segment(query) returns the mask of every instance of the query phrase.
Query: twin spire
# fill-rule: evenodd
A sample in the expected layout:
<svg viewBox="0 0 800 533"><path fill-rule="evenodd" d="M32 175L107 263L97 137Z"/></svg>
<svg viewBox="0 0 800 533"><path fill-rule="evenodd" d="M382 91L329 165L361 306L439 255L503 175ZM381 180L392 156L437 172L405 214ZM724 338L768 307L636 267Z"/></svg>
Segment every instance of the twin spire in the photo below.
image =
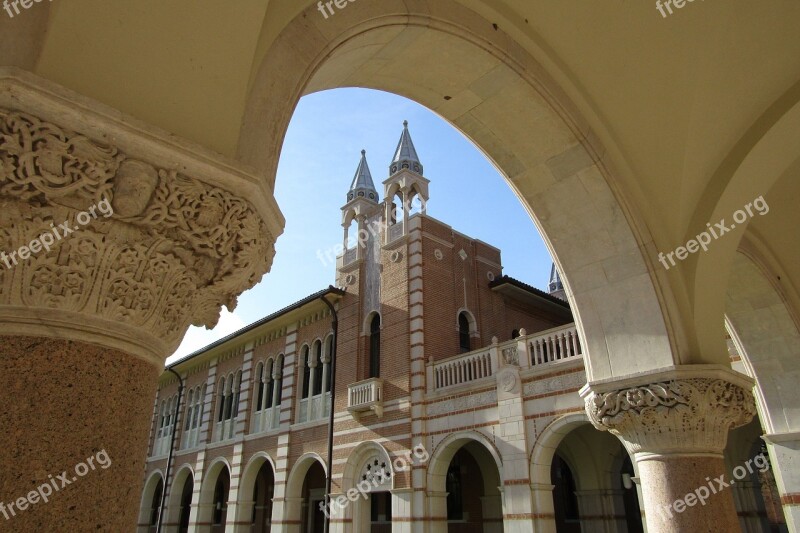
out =
<svg viewBox="0 0 800 533"><path fill-rule="evenodd" d="M407 168L421 176L423 172L423 168L416 151L408 129L408 121L403 122L404 127L394 156L390 166L390 176ZM350 187L347 197L348 202L360 197L369 199L378 202L378 196L366 158L366 150L361 150L361 159Z"/></svg>

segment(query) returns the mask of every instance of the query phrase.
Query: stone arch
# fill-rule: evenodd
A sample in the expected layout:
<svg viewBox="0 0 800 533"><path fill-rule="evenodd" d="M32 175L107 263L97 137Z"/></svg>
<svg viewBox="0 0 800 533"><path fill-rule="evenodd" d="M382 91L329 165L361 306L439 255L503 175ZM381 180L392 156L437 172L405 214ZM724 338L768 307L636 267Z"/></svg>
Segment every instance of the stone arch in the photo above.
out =
<svg viewBox="0 0 800 533"><path fill-rule="evenodd" d="M216 457L209 465L203 477L198 503L197 516L197 522L202 523L211 523L212 517L212 508L216 483L223 470L227 470L228 475L232 475L232 470L229 461L223 457Z"/></svg>
<svg viewBox="0 0 800 533"><path fill-rule="evenodd" d="M314 462L318 462L322 467L327 477L328 474L328 468L326 463L320 455L312 452L309 452L304 454L296 461L291 470L287 479L286 488L286 498L301 498L303 482L306 474Z"/></svg>
<svg viewBox="0 0 800 533"><path fill-rule="evenodd" d="M625 460L629 459L635 477L638 467L619 439L609 433L596 431L584 412L565 414L551 422L538 437L531 452L530 471L534 508L538 509L536 520L543 531L556 530L559 518L556 507L557 489L553 474L557 454L560 461L568 466L575 484L581 527L585 530L615 530L627 521L629 527L641 528L641 497L638 486L631 485L629 489L624 489L621 475ZM616 449L609 446L612 442L616 444ZM615 490L618 496L610 496ZM633 491L627 495L626 490Z"/></svg>
<svg viewBox="0 0 800 533"><path fill-rule="evenodd" d="M138 524L142 525L151 523L152 503L158 487L159 483L161 484L161 491L166 490L163 472L159 469L155 469L150 475L145 482L141 500Z"/></svg>
<svg viewBox="0 0 800 533"><path fill-rule="evenodd" d="M455 316L455 327L458 332L459 328L459 324L458 322L460 314L464 313L469 323L470 335L474 337L479 335L477 321L473 313L469 309L465 307L460 307Z"/></svg>
<svg viewBox="0 0 800 533"><path fill-rule="evenodd" d="M276 479L276 463L269 453L265 451L259 451L252 455L243 469L239 483L238 494L238 510L239 520L248 521L254 516L254 506L253 495L259 473L264 466L268 464L272 472L273 478L273 490ZM269 512L266 516L270 516Z"/></svg>
<svg viewBox="0 0 800 533"><path fill-rule="evenodd" d="M357 489L360 494L370 494L374 492L391 490L395 488L395 469L388 452L381 444L374 441L366 441L361 443L352 450L344 467L340 485L340 492L345 495L349 489ZM370 526L366 523L369 518L369 508L368 501L359 496L351 505L346 505L343 509L338 506L332 506L332 512L338 513L333 515L336 519L352 521L354 531L368 530ZM373 476L368 479L360 479L365 473L367 464L377 457L379 472L389 472L388 476ZM385 462L385 468L381 468Z"/></svg>
<svg viewBox="0 0 800 533"><path fill-rule="evenodd" d="M650 235L627 199L636 181L618 179L596 132L592 131L564 93L534 58L509 38L501 48L495 44L499 30L488 20L452 0L437 1L435 6L410 7L400 0L389 0L357 6L347 17L332 18L316 31L309 31L319 16L311 5L290 23L267 50L253 75L238 146L238 158L274 178L282 140L294 105L303 94L344 86L368 87L400 94L432 109L473 141L500 170L534 219L559 268L587 354L587 374L592 381L674 364L673 347L682 347L681 321L665 319L668 287L653 275L655 259L643 252L654 248ZM406 56L400 35L431 43L423 63L397 77L381 76L371 64L370 50L380 52L383 62ZM431 74L454 62L465 67L445 85L431 82ZM466 109L449 101L465 98L468 93L472 99ZM514 102L514 116L501 112L508 100ZM502 83L490 83L488 72ZM595 275L600 264L606 276ZM635 293L637 306L629 305ZM275 106L274 101L293 104Z"/></svg>
<svg viewBox="0 0 800 533"><path fill-rule="evenodd" d="M394 488L394 478L395 470L390 459L390 455L383 445L374 441L365 441L356 446L349 455L342 474L341 483L342 491L355 487L358 482L362 467L366 467L365 462L374 455L382 456L387 462L391 473L390 480L392 488Z"/></svg>
<svg viewBox="0 0 800 533"><path fill-rule="evenodd" d="M567 434L578 427L590 423L585 413L577 412L564 415L551 422L537 438L533 446L530 461L530 479L533 484L549 484L551 466L553 457L559 445Z"/></svg>
<svg viewBox="0 0 800 533"><path fill-rule="evenodd" d="M796 83L776 99L773 103L744 133L739 141L714 172L695 208L694 216L686 230L687 241L704 229L707 223L726 219L730 225L732 214L760 196L766 196L785 185L787 181L796 182L800 166L800 83ZM739 253L745 250L752 260L756 257L749 252L755 246L763 249L765 243L754 243L762 239L751 228L756 215L737 225L737 230L747 228L740 241L735 234L714 241L708 250L689 259L695 262L690 272L694 280L687 293L692 300L685 303L688 307L683 315L698 321L696 332L699 344L697 352L717 359L709 362L727 364L723 343L723 323L720 317L725 313L727 292L735 285L734 273ZM780 248L794 243L775 233L769 235L769 243L765 249L781 254ZM772 260L768 269L762 269L768 278L780 269ZM796 307L798 303L797 287L787 295ZM769 217L784 216L787 225L796 222L785 213L779 215L770 213ZM760 257L757 262L762 262L767 257Z"/></svg>
<svg viewBox="0 0 800 533"><path fill-rule="evenodd" d="M464 446L472 442L479 443L492 458L497 472L497 479L494 484L489 479L485 480L486 485L495 487L502 486L503 480L503 466L500 453L487 436L477 431L471 430L452 434L441 441L432 452L427 471L427 486L429 491L444 492L445 478L450 462L457 451Z"/></svg>
<svg viewBox="0 0 800 533"><path fill-rule="evenodd" d="M239 490L241 494L247 495L252 493L253 488L257 474L260 469L265 463L269 463L274 474L276 471L276 463L269 453L265 451L259 451L250 458L242 471L242 475L239 484Z"/></svg>
<svg viewBox="0 0 800 533"><path fill-rule="evenodd" d="M167 514L168 522L172 524L177 524L180 518L182 493L184 485L187 479L191 479L193 485L194 479L194 468L188 463L184 463L177 468L170 484L170 488L168 496L167 509Z"/></svg>
<svg viewBox="0 0 800 533"><path fill-rule="evenodd" d="M726 317L733 337L739 348L746 367L751 370L756 381L756 394L760 418L767 433L776 433L799 430L800 426L796 419L788 414L800 403L800 396L795 385L800 377L800 328L785 299L769 281L775 277L765 273L765 265L752 255L740 252L735 255L726 297Z"/></svg>

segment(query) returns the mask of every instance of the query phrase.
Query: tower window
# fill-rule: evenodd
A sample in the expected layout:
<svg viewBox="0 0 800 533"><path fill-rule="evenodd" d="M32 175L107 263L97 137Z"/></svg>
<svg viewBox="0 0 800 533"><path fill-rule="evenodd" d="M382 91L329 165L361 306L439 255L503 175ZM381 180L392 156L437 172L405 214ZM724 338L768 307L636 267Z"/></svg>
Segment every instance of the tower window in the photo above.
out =
<svg viewBox="0 0 800 533"><path fill-rule="evenodd" d="M375 314L372 319L370 325L369 350L369 378L376 378L380 377L380 315Z"/></svg>
<svg viewBox="0 0 800 533"><path fill-rule="evenodd" d="M465 312L461 312L458 317L459 333L459 344L461 352L464 353L471 351L470 330L470 326L469 321Z"/></svg>

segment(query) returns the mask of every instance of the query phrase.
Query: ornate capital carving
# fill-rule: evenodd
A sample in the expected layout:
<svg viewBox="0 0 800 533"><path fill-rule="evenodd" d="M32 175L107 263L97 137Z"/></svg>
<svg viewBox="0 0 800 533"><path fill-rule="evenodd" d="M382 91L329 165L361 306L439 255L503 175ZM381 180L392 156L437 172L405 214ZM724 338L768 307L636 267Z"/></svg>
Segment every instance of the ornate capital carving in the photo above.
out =
<svg viewBox="0 0 800 533"><path fill-rule="evenodd" d="M159 364L174 350L190 324L213 327L217 322L222 304L232 310L240 293L256 284L271 266L276 235L282 230L282 218L270 221L254 190L254 180L225 165L216 166L169 139L127 130L119 133L120 143L132 148L135 154L117 144L95 138L99 129L112 138L121 123L94 115L92 125L82 124L89 133L85 134L17 109L0 97L0 250L7 254L0 266L0 319L16 334L43 335L88 340L142 356ZM73 231L55 240L52 246L25 259L8 260L8 255L58 227ZM55 103L44 97L37 101L43 114L53 116ZM96 205L113 207L105 211L98 217ZM158 159L173 148L174 159ZM94 206L96 215L90 219L84 214ZM12 84L11 92L23 90ZM229 188L217 185L227 180ZM205 178L213 173L214 183Z"/></svg>
<svg viewBox="0 0 800 533"><path fill-rule="evenodd" d="M629 452L662 454L669 453L723 453L729 430L747 424L755 415L755 405L751 389L739 379L731 380L718 376L691 376L653 382L643 385L602 392L590 391L585 398L586 411L592 424L598 429L608 431L622 438Z"/></svg>

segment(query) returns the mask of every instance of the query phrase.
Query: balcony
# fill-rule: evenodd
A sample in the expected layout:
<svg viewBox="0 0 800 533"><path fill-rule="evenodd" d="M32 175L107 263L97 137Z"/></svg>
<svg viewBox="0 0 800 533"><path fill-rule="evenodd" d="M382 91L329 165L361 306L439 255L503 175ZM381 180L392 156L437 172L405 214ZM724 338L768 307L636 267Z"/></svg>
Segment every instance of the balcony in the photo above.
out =
<svg viewBox="0 0 800 533"><path fill-rule="evenodd" d="M348 411L352 413L355 417L364 412L372 411L380 418L383 413L383 380L379 378L372 378L353 384L348 387Z"/></svg>
<svg viewBox="0 0 800 533"><path fill-rule="evenodd" d="M478 385L482 382L490 383L500 367L513 366L523 369L539 368L564 360L582 357L582 349L574 323L528 335L521 329L521 336L503 343L494 342L491 346L428 364L428 382L429 392L451 389L469 384Z"/></svg>

